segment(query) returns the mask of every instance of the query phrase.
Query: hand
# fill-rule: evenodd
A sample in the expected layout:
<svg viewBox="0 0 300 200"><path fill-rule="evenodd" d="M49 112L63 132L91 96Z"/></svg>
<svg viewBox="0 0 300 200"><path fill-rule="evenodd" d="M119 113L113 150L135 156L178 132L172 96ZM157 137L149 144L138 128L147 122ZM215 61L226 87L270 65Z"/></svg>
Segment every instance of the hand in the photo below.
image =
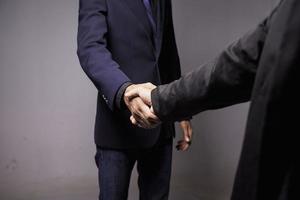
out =
<svg viewBox="0 0 300 200"><path fill-rule="evenodd" d="M124 101L128 108L130 110L132 115L130 119L132 123L139 126L147 129L154 128L159 122L159 121L158 117L153 114L150 109L149 105L145 104L145 103L141 98L136 95L132 95L128 96L128 93L133 93L132 90L136 91L138 87L141 87L138 85L131 85L126 88L124 95Z"/></svg>
<svg viewBox="0 0 300 200"><path fill-rule="evenodd" d="M190 121L181 121L180 124L181 127L183 132L183 138L179 141L177 143L177 147L176 145L177 150L184 151L188 150L189 146L190 148L192 137L192 126Z"/></svg>
<svg viewBox="0 0 300 200"><path fill-rule="evenodd" d="M129 101L134 98L136 97L140 97L143 101L145 103L149 106L152 106L151 98L151 94L152 90L156 88L156 86L151 83L143 83L145 84L140 84L132 85L128 87L128 90L126 89L124 96L125 101Z"/></svg>

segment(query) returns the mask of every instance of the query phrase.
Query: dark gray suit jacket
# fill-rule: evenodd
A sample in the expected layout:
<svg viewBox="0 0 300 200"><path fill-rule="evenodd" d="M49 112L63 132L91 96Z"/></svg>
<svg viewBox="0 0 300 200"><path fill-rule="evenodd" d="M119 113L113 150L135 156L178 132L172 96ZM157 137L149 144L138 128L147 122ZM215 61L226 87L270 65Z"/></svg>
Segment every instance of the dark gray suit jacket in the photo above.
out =
<svg viewBox="0 0 300 200"><path fill-rule="evenodd" d="M300 199L299 194L300 179L299 174L300 169L299 164L300 152L298 139L299 135L298 118L299 107L300 75L300 0L285 0L273 11L271 15L258 26L254 31L250 32L232 44L214 60L195 70L169 85L160 86L152 92L152 101L155 113L163 120L177 120L206 110L219 108L251 100L251 104L243 148L233 190L232 200L283 200Z"/></svg>

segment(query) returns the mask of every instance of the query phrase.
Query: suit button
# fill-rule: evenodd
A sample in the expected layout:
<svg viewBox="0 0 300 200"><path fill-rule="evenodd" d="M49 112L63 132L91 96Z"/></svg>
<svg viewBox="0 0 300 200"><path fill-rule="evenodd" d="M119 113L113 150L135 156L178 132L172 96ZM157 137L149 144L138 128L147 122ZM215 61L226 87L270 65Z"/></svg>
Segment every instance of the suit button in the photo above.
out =
<svg viewBox="0 0 300 200"><path fill-rule="evenodd" d="M102 97L107 104L108 104L108 101L106 97L104 96L106 95L102 95Z"/></svg>

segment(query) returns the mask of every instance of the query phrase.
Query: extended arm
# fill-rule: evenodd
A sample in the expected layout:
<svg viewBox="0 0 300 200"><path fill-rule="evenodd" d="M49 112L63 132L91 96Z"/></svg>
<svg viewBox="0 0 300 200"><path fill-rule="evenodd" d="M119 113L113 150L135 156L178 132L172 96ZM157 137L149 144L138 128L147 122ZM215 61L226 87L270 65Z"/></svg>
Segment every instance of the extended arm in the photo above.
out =
<svg viewBox="0 0 300 200"><path fill-rule="evenodd" d="M120 87L125 83L130 81L128 77L119 69L119 65L114 61L110 52L107 46L107 23L106 19L107 13L106 0L80 0L79 11L78 43L78 55L82 68L97 88L108 105L110 109L114 109L116 95Z"/></svg>
<svg viewBox="0 0 300 200"><path fill-rule="evenodd" d="M205 110L220 108L243 102L249 101L258 65L268 31L271 17L265 20L254 30L248 33L232 44L214 60L204 65L189 73L180 79L170 84L160 86L153 90L151 96L153 108L155 113L162 121L169 120L178 120L198 113Z"/></svg>

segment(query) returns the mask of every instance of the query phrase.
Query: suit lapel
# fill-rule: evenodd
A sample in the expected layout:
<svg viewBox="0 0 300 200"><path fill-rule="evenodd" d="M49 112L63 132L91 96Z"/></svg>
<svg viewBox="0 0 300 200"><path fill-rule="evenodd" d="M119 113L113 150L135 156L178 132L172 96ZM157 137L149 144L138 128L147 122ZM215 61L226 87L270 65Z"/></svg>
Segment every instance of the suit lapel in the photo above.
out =
<svg viewBox="0 0 300 200"><path fill-rule="evenodd" d="M158 39L156 49L153 43L153 40L152 35L153 31L147 15L146 9L142 1L143 0L120 0L120 2L124 3L134 15L141 27L144 31L151 43L157 58L160 54L160 53L162 42L164 28L165 14L165 1L167 0L158 0L160 5L159 6L159 10L160 8L158 19L157 21L158 35L157 34Z"/></svg>
<svg viewBox="0 0 300 200"><path fill-rule="evenodd" d="M150 40L151 38L152 30L150 22L149 22L145 7L144 6L142 0L120 0L120 2L122 2L129 8L136 18L138 22L142 27L144 31L145 31L149 38Z"/></svg>

